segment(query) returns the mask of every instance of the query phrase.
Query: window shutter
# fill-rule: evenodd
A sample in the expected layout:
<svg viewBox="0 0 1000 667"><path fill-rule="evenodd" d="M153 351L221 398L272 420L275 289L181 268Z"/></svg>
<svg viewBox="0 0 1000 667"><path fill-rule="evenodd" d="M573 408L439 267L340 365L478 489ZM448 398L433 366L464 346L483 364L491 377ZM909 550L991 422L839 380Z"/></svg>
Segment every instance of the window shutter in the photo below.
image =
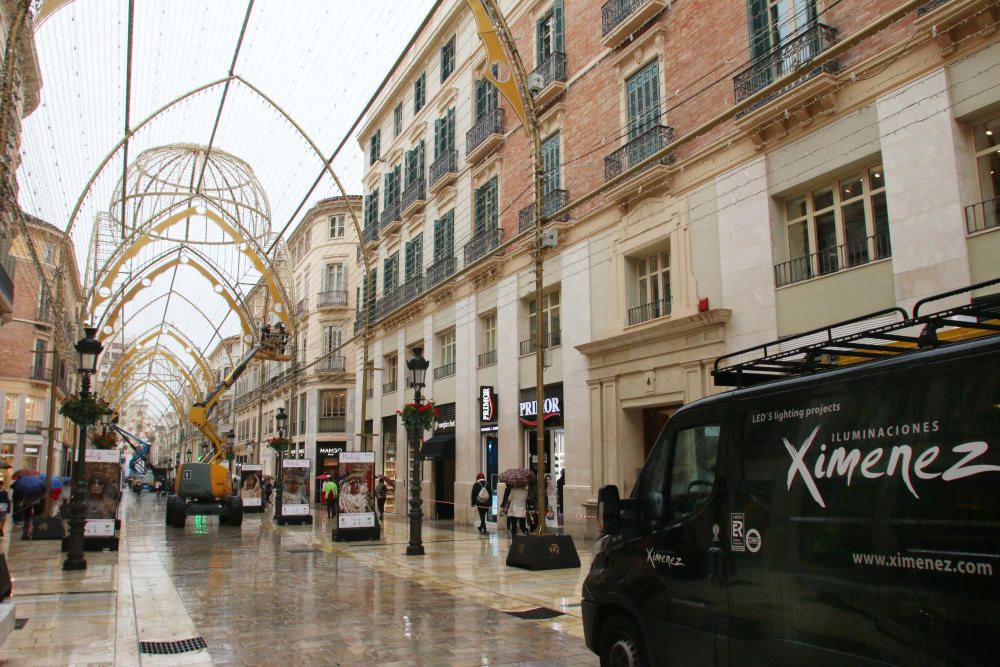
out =
<svg viewBox="0 0 1000 667"><path fill-rule="evenodd" d="M435 145L434 156L436 161L441 156L444 151L443 141L444 143L444 131L443 127L444 123L444 119L435 119L434 129Z"/></svg>
<svg viewBox="0 0 1000 667"><path fill-rule="evenodd" d="M564 47L563 0L555 0L553 7L553 52L558 53L565 53Z"/></svg>
<svg viewBox="0 0 1000 667"><path fill-rule="evenodd" d="M416 149L417 155L416 161L417 179L421 179L425 178L425 170L424 141L422 138Z"/></svg>
<svg viewBox="0 0 1000 667"><path fill-rule="evenodd" d="M455 145L454 135L455 125L455 110L453 106L448 111L446 115L446 125L445 129L446 135L447 150L453 150Z"/></svg>
<svg viewBox="0 0 1000 667"><path fill-rule="evenodd" d="M750 34L751 54L751 60L754 61L768 53L772 47L769 25L767 0L748 0L748 25Z"/></svg>
<svg viewBox="0 0 1000 667"><path fill-rule="evenodd" d="M629 125L629 139L634 139L653 127L659 124L660 112L658 61L654 61L630 78L627 84Z"/></svg>
<svg viewBox="0 0 1000 667"><path fill-rule="evenodd" d="M541 150L543 173L542 186L544 196L551 192L560 188L560 134L557 132L542 143Z"/></svg>
<svg viewBox="0 0 1000 667"><path fill-rule="evenodd" d="M546 55L544 52L543 43L543 35L545 23L547 19L547 15L537 21L536 22L536 63L542 63Z"/></svg>

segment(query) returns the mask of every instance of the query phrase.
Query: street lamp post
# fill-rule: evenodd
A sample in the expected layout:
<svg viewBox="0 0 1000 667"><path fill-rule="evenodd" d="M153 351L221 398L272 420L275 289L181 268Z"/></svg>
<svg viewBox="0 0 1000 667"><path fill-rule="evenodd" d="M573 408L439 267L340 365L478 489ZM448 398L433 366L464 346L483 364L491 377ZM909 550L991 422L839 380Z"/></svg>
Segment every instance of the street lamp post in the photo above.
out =
<svg viewBox="0 0 1000 667"><path fill-rule="evenodd" d="M63 564L63 570L79 570L86 569L87 565L84 555L85 497L87 493L87 484L84 473L87 430L87 425L80 423L78 427L79 435L76 468L76 482L71 501L69 525L70 531L67 547L67 557ZM81 383L80 400L90 399L90 377L96 371L97 359L104 347L96 337L97 329L93 327L84 327L85 337L76 343L75 348L80 357L79 371L81 375Z"/></svg>
<svg viewBox="0 0 1000 667"><path fill-rule="evenodd" d="M283 473L284 443L277 448L277 470L275 490L275 513L274 518L279 525L283 524L282 513L283 485ZM288 416L285 411L284 407L279 407L275 419L279 439L283 441L285 436L285 432Z"/></svg>
<svg viewBox="0 0 1000 667"><path fill-rule="evenodd" d="M419 456L420 441L422 437L422 431L417 428L407 428L410 463L410 497L409 504L410 538L406 551L406 555L424 555L421 534L422 515L421 484L421 474ZM416 346L413 350L413 357L406 362L409 373L409 385L414 391L414 404L419 406L422 402L421 390L425 385L425 375L430 362L422 356L423 349Z"/></svg>

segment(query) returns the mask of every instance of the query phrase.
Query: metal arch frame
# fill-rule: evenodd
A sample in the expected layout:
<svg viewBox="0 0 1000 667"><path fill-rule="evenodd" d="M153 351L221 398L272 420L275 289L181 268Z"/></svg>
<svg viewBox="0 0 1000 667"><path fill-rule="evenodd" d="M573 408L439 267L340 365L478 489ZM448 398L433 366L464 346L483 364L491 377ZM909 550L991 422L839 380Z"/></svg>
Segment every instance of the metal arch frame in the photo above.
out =
<svg viewBox="0 0 1000 667"><path fill-rule="evenodd" d="M203 213L198 212L196 207L190 207L136 232L142 235L126 247L121 243L103 268L98 271L97 277L85 294L85 302L90 304L87 310L93 315L98 307L114 295L100 296L101 287L111 289L126 262L135 258L144 247L159 240L164 240L181 243L170 239L159 239L151 236L150 232L158 234L178 222L197 215L211 221L238 246L243 245L241 252L248 257L256 270L264 277L275 305L271 308L287 326L291 328L289 300L282 285L274 280L272 274L277 271L260 251L260 247L252 237L239 234L247 231L237 222L230 224L208 206ZM215 262L197 250L197 246L184 244L180 247L195 253L214 266ZM237 288L230 285L231 290L239 297L241 302L246 300L246 296ZM222 271L216 268L219 278L228 282ZM172 248L162 253L159 257L179 250ZM145 265L150 266L155 259ZM280 309L276 304L283 304Z"/></svg>
<svg viewBox="0 0 1000 667"><path fill-rule="evenodd" d="M158 357L164 360L181 374L191 387L196 397L200 396L203 392L201 386L187 370L173 352L163 345L158 344L148 348L133 347L118 360L109 372L103 386L105 393L114 396L128 378L132 376L143 362ZM131 362L128 366L124 366L127 362Z"/></svg>
<svg viewBox="0 0 1000 667"><path fill-rule="evenodd" d="M109 403L116 412L123 401L140 389L144 388L144 384L150 384L160 389L168 399L168 401L180 420L183 421L184 417L183 410L178 400L170 393L168 388L162 383L156 380L148 380L141 383L137 383L131 386ZM159 414L164 415L168 411L164 410Z"/></svg>
<svg viewBox="0 0 1000 667"><path fill-rule="evenodd" d="M207 362L198 350L197 346L189 339L172 323L165 322L151 328L137 336L138 341L137 346L142 347L150 340L160 335L167 335L182 345L185 353L191 356L196 364L201 370L206 382L211 383L213 374Z"/></svg>

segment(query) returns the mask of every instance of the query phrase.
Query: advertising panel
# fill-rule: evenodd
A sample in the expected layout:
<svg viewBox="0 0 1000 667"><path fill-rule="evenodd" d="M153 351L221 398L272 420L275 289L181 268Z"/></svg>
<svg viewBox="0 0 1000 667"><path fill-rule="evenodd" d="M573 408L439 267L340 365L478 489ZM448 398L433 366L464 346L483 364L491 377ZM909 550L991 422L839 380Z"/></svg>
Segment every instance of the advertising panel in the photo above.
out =
<svg viewBox="0 0 1000 667"><path fill-rule="evenodd" d="M87 449L84 473L88 490L85 507L86 522L84 532L85 537L113 537L115 533L115 523L121 487L120 481L121 475L120 455L116 449L109 450Z"/></svg>
<svg viewBox="0 0 1000 667"><path fill-rule="evenodd" d="M240 474L240 486L239 493L244 507L262 507L262 465L250 464L244 464L241 469Z"/></svg>
<svg viewBox="0 0 1000 667"><path fill-rule="evenodd" d="M339 456L338 483L339 490L338 529L371 528L375 526L375 509L374 488L375 452L342 452Z"/></svg>
<svg viewBox="0 0 1000 667"><path fill-rule="evenodd" d="M282 463L283 486L281 516L301 516L310 514L310 481L311 459L285 459Z"/></svg>

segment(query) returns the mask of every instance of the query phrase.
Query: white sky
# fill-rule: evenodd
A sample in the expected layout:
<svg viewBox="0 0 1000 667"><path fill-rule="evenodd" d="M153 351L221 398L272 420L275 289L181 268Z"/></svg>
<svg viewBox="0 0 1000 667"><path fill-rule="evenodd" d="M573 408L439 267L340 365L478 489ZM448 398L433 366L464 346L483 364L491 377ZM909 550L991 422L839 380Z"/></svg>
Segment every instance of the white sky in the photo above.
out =
<svg viewBox="0 0 1000 667"><path fill-rule="evenodd" d="M235 71L281 105L313 139L325 158L330 156L431 7L431 0L256 0ZM124 0L75 0L36 27L35 38L43 84L40 107L24 121L19 176L22 209L64 229L91 176L122 138L124 130L128 3ZM228 74L247 4L244 0L136 0L131 105L132 128L176 97ZM321 170L322 162L289 122L248 88L237 82L231 85L214 146L247 161L264 188L271 207L273 232L285 226ZM173 143L208 144L223 91L221 84L186 100L148 124L129 141L129 163L147 149ZM101 171L74 221L73 239L82 275L93 221L98 213L107 210L123 170L122 151L118 151ZM172 288L202 305L226 335L237 332L237 322L221 299L207 291L194 272L178 271L171 282L169 273L152 284L146 302ZM184 328L206 353L218 339L182 299L170 299L170 307L158 315ZM353 137L332 166L352 194L361 194L362 154ZM326 176L298 215L319 199L341 194ZM146 330L156 322L147 321L129 336Z"/></svg>

